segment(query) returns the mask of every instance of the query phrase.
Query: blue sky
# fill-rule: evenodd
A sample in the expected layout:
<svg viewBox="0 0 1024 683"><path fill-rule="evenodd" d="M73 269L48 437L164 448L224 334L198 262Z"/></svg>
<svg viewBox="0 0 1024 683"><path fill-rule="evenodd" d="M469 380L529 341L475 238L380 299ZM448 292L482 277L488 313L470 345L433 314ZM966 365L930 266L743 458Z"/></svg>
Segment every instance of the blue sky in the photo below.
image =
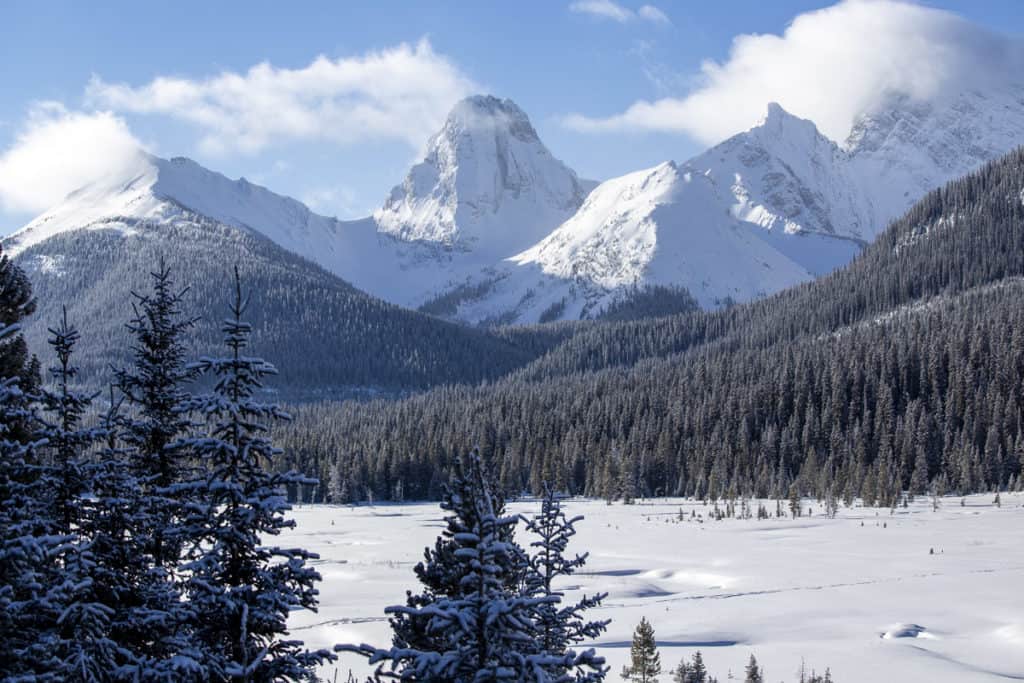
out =
<svg viewBox="0 0 1024 683"><path fill-rule="evenodd" d="M365 215L400 181L428 133L456 97L478 90L514 99L531 117L550 150L584 177L603 179L672 159L684 160L717 139L751 124L768 99L776 99L838 137L850 112L878 87L917 88L928 52L903 50L919 26L927 43L968 44L964 51L985 52L989 34L1014 42L1024 29L1024 6L1017 0L925 2L956 14L901 12L884 2L852 2L830 22L806 13L832 4L805 0L652 3L602 0L526 2L218 2L103 3L6 0L0 10L0 234L20 226L52 198L37 188L16 187L38 174L62 187L93 172L125 145L139 143L161 156L188 156L231 177L243 176L343 218ZM854 62L866 61L871 74L841 106L821 101L838 99L813 79L841 80L834 64L807 75L808 44L784 33L796 17L807 17L808 32L820 32L824 46L850 43ZM707 59L726 70L704 102L689 96L708 85ZM750 40L746 66L737 55L735 37L752 34L783 36L772 40ZM878 39L865 15L879 16L890 38ZM172 78L171 87L147 89L158 78ZM777 58L779 65L767 76L756 70ZM58 130L58 124L81 123L74 131ZM659 108L635 108L637 102L659 103ZM268 65L263 75L249 71L262 62ZM67 136L43 140L53 131ZM817 101L807 93L823 90Z"/></svg>

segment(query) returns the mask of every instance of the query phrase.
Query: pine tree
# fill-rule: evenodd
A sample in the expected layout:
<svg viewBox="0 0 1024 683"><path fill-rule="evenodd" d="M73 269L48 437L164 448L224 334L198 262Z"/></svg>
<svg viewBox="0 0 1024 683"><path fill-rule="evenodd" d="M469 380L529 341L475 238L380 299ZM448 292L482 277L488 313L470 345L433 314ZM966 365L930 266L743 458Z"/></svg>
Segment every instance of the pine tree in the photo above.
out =
<svg viewBox="0 0 1024 683"><path fill-rule="evenodd" d="M314 667L334 657L328 651L306 651L300 641L286 639L288 614L295 609L316 609L319 574L306 563L318 556L303 549L271 546L263 543L295 524L287 518L286 486L313 483L295 472L277 473L269 471L282 454L267 437L268 422L290 419L277 405L260 402L255 396L266 376L276 374L274 367L262 359L245 355L252 327L242 320L248 306L236 268L234 294L229 317L222 326L228 355L222 358L201 358L197 367L217 381L212 393L195 398L189 405L208 419L209 435L185 441L193 458L208 464L208 472L194 484L194 495L184 533L191 543L183 569L187 577L187 593L194 611L196 634L210 678L238 681L314 680Z"/></svg>
<svg viewBox="0 0 1024 683"><path fill-rule="evenodd" d="M45 590L53 575L48 575L56 554L56 546L63 541L56 533L49 498L57 483L52 477L53 469L41 464L39 451L45 443L27 436L38 428L38 421L31 395L22 390L21 379L16 373L0 379L0 680L32 679L33 675L57 668L58 663L50 646L52 638L47 636L53 611ZM0 328L0 349L17 338L19 328L16 320ZM6 287L0 290L0 310L11 308ZM7 264L5 256L0 263Z"/></svg>
<svg viewBox="0 0 1024 683"><path fill-rule="evenodd" d="M595 638L605 631L610 620L585 622L583 615L584 611L599 606L608 593L602 593L589 597L585 596L577 603L563 606L561 602L564 596L555 586L557 580L570 576L586 564L587 554L569 557L565 554L570 540L576 534L575 525L583 516L568 518L563 511L560 497L544 482L540 513L527 521L526 529L539 537L529 545L535 550L529 561L530 569L526 582L526 593L542 599L537 607L535 619L538 632L538 642L543 653L559 656L565 655L573 645ZM604 659L597 657L592 650L581 654L591 671L578 671L577 681L603 681L606 671L603 667ZM567 672L564 668L558 667L549 671L555 679Z"/></svg>
<svg viewBox="0 0 1024 683"><path fill-rule="evenodd" d="M78 371L72 362L73 350L81 335L69 324L65 309L60 326L50 329L50 343L58 362L49 370L54 388L41 390L40 402L44 417L40 438L46 441L45 449L56 485L50 498L53 529L61 540L53 549L45 600L40 606L42 614L52 621L52 632L43 635L54 660L50 673L58 677L86 681L100 681L118 667L120 650L110 631L113 609L107 604L103 592L107 589L98 580L99 569L92 542L89 508L93 496L95 469L88 453L100 436L99 430L82 425L96 395L75 391L73 387Z"/></svg>
<svg viewBox="0 0 1024 683"><path fill-rule="evenodd" d="M461 458L457 474L441 506L450 513L446 519L447 528L433 550L427 550L427 563L417 573L427 590L419 596L408 595L407 605L388 607L386 612L393 615L394 647L384 650L367 645L338 645L336 651L359 653L378 666L376 677L416 681L446 681L454 683L513 681L528 683L565 683L576 680L599 680L584 670L604 663L590 652L577 656L570 650L560 654L545 652L541 646L537 614L541 606L552 601L550 597L533 597L524 591L524 581L531 568L525 554L512 537L518 518L501 514L503 507L500 497L496 495L477 452ZM567 672L576 670L583 676L577 679Z"/></svg>
<svg viewBox="0 0 1024 683"><path fill-rule="evenodd" d="M123 420L122 440L133 449L131 456L134 472L146 494L141 501L144 507L136 512L135 519L141 523L134 531L147 536L150 551L159 566L173 566L178 560L183 539L177 538L182 511L187 503L187 490L178 486L189 478L181 438L187 435L192 426L187 409L189 396L182 386L195 379L199 368L186 362L187 349L183 338L194 326L196 319L186 317L182 312L182 301L188 289L176 290L169 270L162 261L156 271L151 273L153 292L145 296L132 292L134 315L126 327L134 340L132 347L133 365L116 371L116 385L134 411L130 419Z"/></svg>
<svg viewBox="0 0 1024 683"><path fill-rule="evenodd" d="M745 683L764 683L764 675L762 669L760 668L754 655L751 654L750 659L745 668Z"/></svg>
<svg viewBox="0 0 1024 683"><path fill-rule="evenodd" d="M208 677L190 635L191 611L169 569L156 563L153 559L148 516L139 521L151 502L136 475L133 460L135 449L120 442L118 436L124 433L124 420L120 414L122 403L111 386L109 406L100 424L105 442L93 467L93 493L83 532L91 538L91 549L96 562L95 577L105 603L110 609L110 634L117 644L119 653L117 670L111 670L117 679L149 681L203 681Z"/></svg>
<svg viewBox="0 0 1024 683"><path fill-rule="evenodd" d="M698 651L694 653L690 662L683 658L674 673L673 678L674 683L715 683L714 679L709 679L707 669L703 662L702 654Z"/></svg>
<svg viewBox="0 0 1024 683"><path fill-rule="evenodd" d="M634 633L630 654L630 664L624 667L622 672L621 677L631 683L657 683L658 677L662 672L659 654L657 648L653 627L646 619L642 618Z"/></svg>
<svg viewBox="0 0 1024 683"><path fill-rule="evenodd" d="M481 524L481 510L487 510L497 519L505 519L505 505L503 497L491 486L478 452L474 452L456 461L457 472L451 483L445 486L440 506L446 513L444 530L435 543L434 547L425 549L423 562L417 564L414 571L423 588L421 594L408 593L406 603L412 612L396 612L391 620L395 646L426 651L441 651L445 646L446 639L443 635L439 638L427 632L429 620L419 614L418 610L444 598L453 599L463 594L463 583L468 567L457 555L463 545L459 535L474 532ZM521 591L525 579L527 564L525 552L514 540L515 524L500 524L495 529L499 541L505 544L507 551L500 576L502 587L509 595Z"/></svg>
<svg viewBox="0 0 1024 683"><path fill-rule="evenodd" d="M29 280L21 269L3 253L0 245L0 328L6 328L7 334L0 341L0 378L15 378L19 381L22 391L31 393L38 381L38 363L29 357L28 347L18 328L19 323L36 311L36 303Z"/></svg>

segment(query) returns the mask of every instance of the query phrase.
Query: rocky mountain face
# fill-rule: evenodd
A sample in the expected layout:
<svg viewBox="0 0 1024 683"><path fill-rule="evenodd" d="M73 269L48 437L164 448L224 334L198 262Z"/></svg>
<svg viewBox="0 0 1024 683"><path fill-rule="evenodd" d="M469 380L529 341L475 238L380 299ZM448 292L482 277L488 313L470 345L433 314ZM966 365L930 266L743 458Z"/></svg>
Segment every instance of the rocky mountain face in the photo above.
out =
<svg viewBox="0 0 1024 683"><path fill-rule="evenodd" d="M822 275L846 263L925 193L1015 148L1024 138L1024 89L1006 89L995 93L963 92L925 103L895 97L860 117L842 146L822 135L811 121L799 119L772 102L758 125L723 142L681 165L667 164L607 181L594 190L579 212L538 243L509 259L485 297L461 303L458 315L472 321L490 320L501 310L506 319L533 320L557 314L562 317L590 316L639 286L664 285L685 286L704 307L757 298Z"/></svg>
<svg viewBox="0 0 1024 683"><path fill-rule="evenodd" d="M647 286L684 287L705 307L757 298L822 275L848 262L890 222L931 189L1015 147L1024 128L1024 89L1005 89L996 93L967 92L924 103L896 97L858 119L842 145L822 136L814 125L770 103L762 122L684 163L669 162L597 184L583 180L547 150L525 113L512 102L482 95L456 104L441 130L428 141L424 155L371 218L345 222L315 214L300 203L243 180L230 180L191 161L140 156L136 170L126 176L96 180L3 241L4 249L16 255L32 247L41 258L47 241L65 232L103 230L130 237L144 224L149 232L185 224L197 217L265 239L316 264L359 289L390 302L469 323L525 322L592 317L609 304Z"/></svg>
<svg viewBox="0 0 1024 683"><path fill-rule="evenodd" d="M395 188L374 218L381 231L407 241L422 241L501 258L534 244L575 213L592 185L581 182L573 171L549 153L524 112L511 101L483 95L464 99L453 108L442 129L429 140L424 159L412 167L403 183Z"/></svg>

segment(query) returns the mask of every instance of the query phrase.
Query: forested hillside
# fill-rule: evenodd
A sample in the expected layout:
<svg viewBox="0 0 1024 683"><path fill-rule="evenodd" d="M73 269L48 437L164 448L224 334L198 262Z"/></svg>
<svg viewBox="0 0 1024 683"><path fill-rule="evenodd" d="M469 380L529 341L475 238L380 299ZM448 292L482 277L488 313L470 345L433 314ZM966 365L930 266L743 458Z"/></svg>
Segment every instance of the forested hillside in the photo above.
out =
<svg viewBox="0 0 1024 683"><path fill-rule="evenodd" d="M109 379L109 365L123 362L129 351L125 324L133 314L130 290L144 287L161 258L165 260L178 284L191 287L184 300L188 312L201 318L190 341L195 356L209 353L217 342L225 303L223 294L233 266L238 264L246 288L253 293L254 352L265 356L282 371L275 388L291 396L303 399L369 391L411 391L443 383L492 380L531 360L561 339L561 335L534 337L528 332L499 335L450 323L386 303L362 293L326 271L255 234L191 214L188 221L156 226L138 223L128 235L122 230L84 230L59 234L19 254L16 261L30 277L40 308L25 324L25 338L33 351L45 348L47 329L58 321L62 305L83 334L78 359L84 382L101 385Z"/></svg>
<svg viewBox="0 0 1024 683"><path fill-rule="evenodd" d="M649 320L589 325L522 371L489 386L441 388L400 402L329 403L303 408L281 436L326 483L322 493L337 500L395 496L435 498L454 455L478 445L510 491L536 490L544 478L574 492L606 496L666 493L696 495L785 495L793 486L803 492L893 504L902 490L976 490L1019 485L1024 448L1024 311L1020 305L1024 264L1024 151L1018 151L929 195L848 267L828 277L758 302L713 313L694 312Z"/></svg>

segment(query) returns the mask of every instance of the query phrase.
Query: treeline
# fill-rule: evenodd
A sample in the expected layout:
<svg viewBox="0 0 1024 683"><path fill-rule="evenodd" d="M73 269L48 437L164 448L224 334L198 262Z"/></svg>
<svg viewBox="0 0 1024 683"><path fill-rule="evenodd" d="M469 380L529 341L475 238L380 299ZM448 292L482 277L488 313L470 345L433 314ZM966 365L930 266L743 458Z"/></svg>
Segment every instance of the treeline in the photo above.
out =
<svg viewBox="0 0 1024 683"><path fill-rule="evenodd" d="M32 280L39 302L39 314L25 321L24 334L32 349L45 347L48 325L59 316L61 303L66 301L84 336L77 355L81 382L102 387L110 365L126 362L128 340L123 323L133 312L123 292L145 288L151 266L161 260L191 286L184 304L200 319L189 341L197 355L211 353L219 343L221 286L232 264L238 263L242 278L253 290L253 349L282 370L276 391L298 401L378 392L389 396L442 384L493 380L531 361L563 338L559 335L503 334L462 326L391 305L360 292L342 280L255 234L193 215L176 225L134 224L129 235L116 230L88 230L57 235L19 254L16 260Z"/></svg>
<svg viewBox="0 0 1024 683"><path fill-rule="evenodd" d="M324 483L314 495L339 502L372 498L437 498L455 454L477 446L508 492L536 491L545 479L572 493L611 497L628 495L785 496L794 483L802 494L863 499L890 506L903 491L947 490L963 492L1020 486L1024 439L1021 389L1024 378L1024 323L1019 276L1024 276L1024 152L1019 151L926 197L849 267L819 281L762 301L713 313L695 313L634 322L585 326L529 367L486 387L446 387L398 402L328 403L304 407L280 436L308 470L317 472Z"/></svg>

